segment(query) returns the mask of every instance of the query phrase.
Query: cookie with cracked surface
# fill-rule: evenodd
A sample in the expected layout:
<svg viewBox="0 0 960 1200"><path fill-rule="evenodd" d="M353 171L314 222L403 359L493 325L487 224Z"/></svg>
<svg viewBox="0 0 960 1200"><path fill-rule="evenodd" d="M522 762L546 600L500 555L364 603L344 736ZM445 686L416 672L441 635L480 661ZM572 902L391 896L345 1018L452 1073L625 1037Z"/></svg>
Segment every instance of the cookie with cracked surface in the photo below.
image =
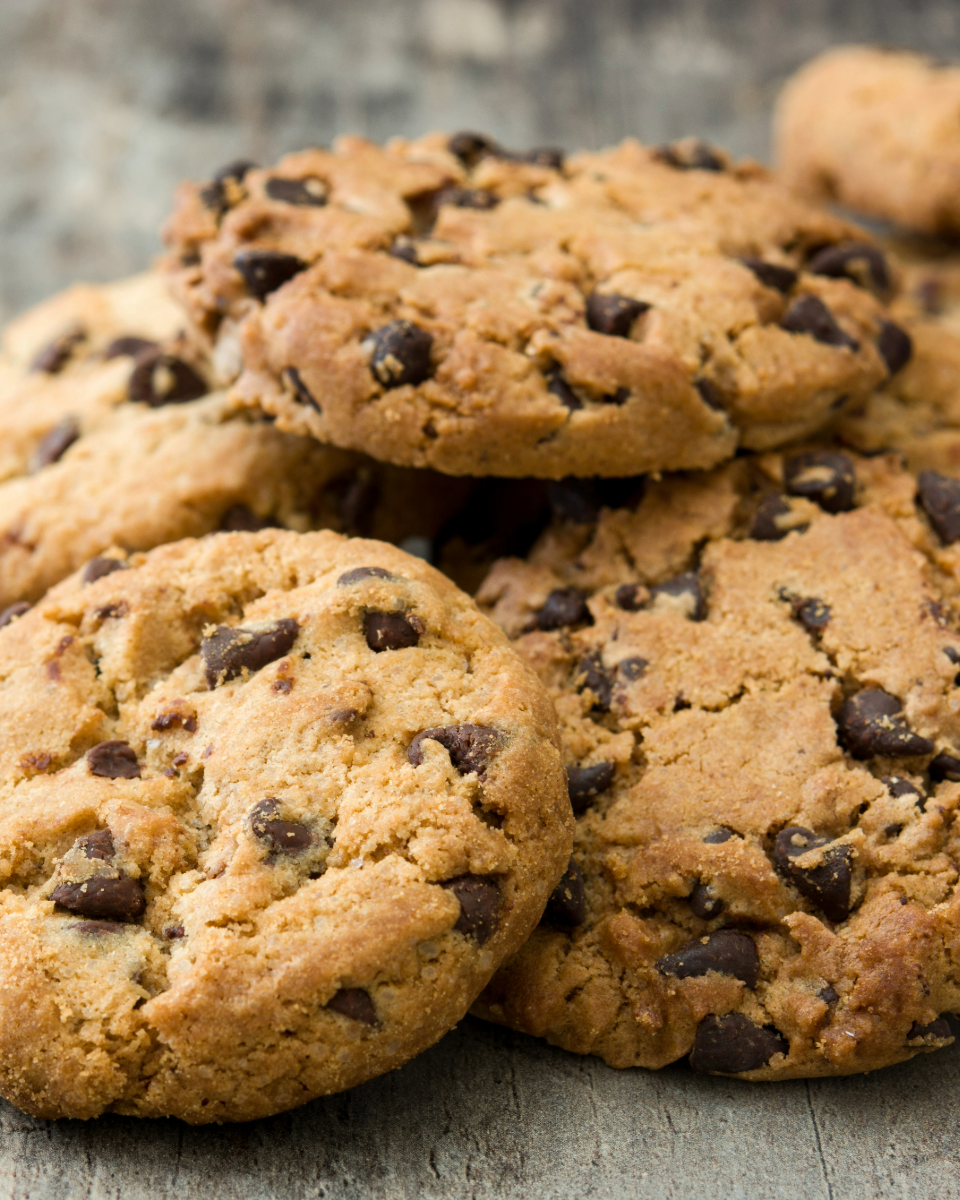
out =
<svg viewBox="0 0 960 1200"><path fill-rule="evenodd" d="M955 118L960 101L960 67L937 64L926 56L869 46L847 46L830 50L803 67L788 83L779 100L776 121L776 154L782 175L790 185L818 200L837 200L850 208L929 233L960 231L960 135Z"/></svg>
<svg viewBox="0 0 960 1200"><path fill-rule="evenodd" d="M469 598L427 564L383 543L320 533L265 530L176 543L129 559L121 570L72 576L0 633L0 665L5 683L0 731L0 1094L34 1115L88 1117L107 1111L208 1122L262 1117L388 1071L431 1044L461 1017L493 971L533 928L569 857L572 823L553 708L535 676Z"/></svg>
<svg viewBox="0 0 960 1200"><path fill-rule="evenodd" d="M957 615L960 598L960 483L931 472L912 477L891 456L862 460L828 447L741 460L710 474L652 481L636 509L606 507L593 522L557 522L525 561L504 561L478 594L552 692L560 718L571 800L578 816L573 861L534 936L483 992L474 1012L580 1053L597 1053L613 1066L659 1067L688 1055L693 1068L757 1080L865 1072L951 1041L946 1015L960 1008L953 958L960 929L960 687ZM577 596L560 620L558 597Z"/></svg>
<svg viewBox="0 0 960 1200"><path fill-rule="evenodd" d="M651 150L631 141L601 153L523 159L490 145L467 152L463 139L432 135L381 149L356 139L286 158L269 170L247 168L221 188L186 186L168 230L172 278L196 329L218 354L221 340L234 348L222 356L243 363L236 393L276 415L280 426L389 461L461 474L517 476L626 475L663 469L709 467L731 456L738 444L762 449L817 431L847 397L864 394L890 373L878 344L895 280L880 252L857 227L799 201L754 164L732 165L724 155L687 142ZM278 180L312 182L324 202L290 201L277 193Z"/></svg>

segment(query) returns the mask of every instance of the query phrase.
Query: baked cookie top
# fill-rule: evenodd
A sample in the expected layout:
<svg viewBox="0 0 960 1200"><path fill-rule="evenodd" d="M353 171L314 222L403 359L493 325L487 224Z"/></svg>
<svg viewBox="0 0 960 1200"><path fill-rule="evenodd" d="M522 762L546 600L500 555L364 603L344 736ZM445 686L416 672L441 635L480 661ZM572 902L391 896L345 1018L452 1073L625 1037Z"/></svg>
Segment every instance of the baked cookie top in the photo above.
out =
<svg viewBox="0 0 960 1200"><path fill-rule="evenodd" d="M960 130L957 126L957 112L960 107L960 67L939 64L924 55L869 46L848 46L832 49L805 66L789 81L779 100L775 124L776 157L784 180L801 192L820 200L837 200L851 208L930 233L960 230Z"/></svg>
<svg viewBox="0 0 960 1200"><path fill-rule="evenodd" d="M569 857L571 820L553 710L544 690L495 626L439 572L393 546L333 534L266 530L178 542L139 556L93 582L75 575L0 632L0 1094L35 1115L85 1117L108 1111L208 1122L262 1117L389 1070L431 1044L460 1018L502 959L517 949L536 922Z"/></svg>
<svg viewBox="0 0 960 1200"><path fill-rule="evenodd" d="M957 889L960 848L960 635L956 632L960 559L960 484L930 471L915 479L890 458L858 459L831 449L741 459L711 474L651 482L636 508L606 509L591 523L558 522L525 561L507 560L494 569L478 596L551 690L560 718L571 800L578 815L573 861L534 936L484 991L475 1012L581 1053L597 1053L614 1066L659 1067L689 1054L694 1069L762 1079L868 1071L951 1040L946 1018L960 1003L953 957L960 921Z"/></svg>
<svg viewBox="0 0 960 1200"><path fill-rule="evenodd" d="M243 363L236 394L276 415L280 426L401 464L433 467L455 475L621 476L667 468L707 467L731 456L738 444L762 449L819 429L844 398L865 393L895 370L886 300L897 283L863 231L795 198L754 164L736 164L696 141L652 150L630 141L608 151L572 156L541 152L523 159L473 135L433 136L380 148L356 138L288 157L269 170L233 163L206 186L184 185L167 231L172 278L197 334L206 337L217 361Z"/></svg>

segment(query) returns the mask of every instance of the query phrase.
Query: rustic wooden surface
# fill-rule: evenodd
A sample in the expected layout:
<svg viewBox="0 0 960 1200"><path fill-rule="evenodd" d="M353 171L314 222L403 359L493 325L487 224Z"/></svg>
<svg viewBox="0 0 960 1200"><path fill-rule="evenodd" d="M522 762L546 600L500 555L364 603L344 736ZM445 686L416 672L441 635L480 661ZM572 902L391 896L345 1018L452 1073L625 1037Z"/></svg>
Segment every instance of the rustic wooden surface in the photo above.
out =
<svg viewBox="0 0 960 1200"><path fill-rule="evenodd" d="M240 153L263 159L350 129L381 137L439 127L476 127L518 146L544 142L597 147L630 133L653 141L693 132L764 158L772 97L794 66L833 41L874 39L960 56L960 5L951 0L335 0L1 0L0 5L0 318L77 278L107 279L137 269L158 250L156 232L177 177L202 175ZM619 1072L469 1019L433 1050L391 1076L284 1116L242 1127L192 1129L174 1122L39 1122L0 1103L0 1200L301 1198L620 1197L838 1200L960 1198L960 1047L869 1077L760 1086L697 1077L681 1066L658 1073Z"/></svg>

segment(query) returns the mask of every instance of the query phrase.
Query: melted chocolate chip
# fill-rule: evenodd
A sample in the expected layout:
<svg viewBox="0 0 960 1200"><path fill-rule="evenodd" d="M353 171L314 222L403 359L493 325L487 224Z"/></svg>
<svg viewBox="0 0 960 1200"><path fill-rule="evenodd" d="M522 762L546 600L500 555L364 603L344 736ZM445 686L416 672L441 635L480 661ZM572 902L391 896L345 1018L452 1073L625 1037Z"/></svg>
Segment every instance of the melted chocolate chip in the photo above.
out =
<svg viewBox="0 0 960 1200"><path fill-rule="evenodd" d="M914 1022L909 1031L907 1037L908 1043L917 1039L922 1039L926 1042L949 1040L953 1037L949 1022L946 1018L941 1017L926 1025L922 1026Z"/></svg>
<svg viewBox="0 0 960 1200"><path fill-rule="evenodd" d="M762 1068L775 1054L788 1054L789 1044L776 1029L757 1026L741 1013L731 1013L721 1016L710 1014L700 1022L689 1058L691 1069L703 1073L737 1074Z"/></svg>
<svg viewBox="0 0 960 1200"><path fill-rule="evenodd" d="M379 1024L374 1003L365 989L355 988L341 988L325 1006L329 1009L356 1021L373 1026Z"/></svg>
<svg viewBox="0 0 960 1200"><path fill-rule="evenodd" d="M301 179L291 179L279 177L272 177L265 183L265 193L271 199L297 206L324 206L327 202L327 188L324 182L315 176L309 176Z"/></svg>
<svg viewBox="0 0 960 1200"><path fill-rule="evenodd" d="M749 268L763 285L785 294L789 292L797 281L798 273L791 268L768 262L759 257L745 256L740 259L744 266Z"/></svg>
<svg viewBox="0 0 960 1200"><path fill-rule="evenodd" d="M610 336L628 338L634 321L651 307L648 303L614 293L603 294L594 292L586 299L586 315L588 327L596 332Z"/></svg>
<svg viewBox="0 0 960 1200"><path fill-rule="evenodd" d="M552 924L573 928L583 923L586 916L586 905L583 874L576 860L571 858L567 869L549 899L543 919Z"/></svg>
<svg viewBox="0 0 960 1200"><path fill-rule="evenodd" d="M829 1005L833 1005L837 1003L839 999L839 995L832 984L828 984L816 994L819 998Z"/></svg>
<svg viewBox="0 0 960 1200"><path fill-rule="evenodd" d="M74 416L67 416L45 435L38 445L34 453L32 463L34 469L38 470L56 463L66 451L80 436L79 424Z"/></svg>
<svg viewBox="0 0 960 1200"><path fill-rule="evenodd" d="M0 613L0 628L5 627L30 610L31 605L24 601L18 601L4 608Z"/></svg>
<svg viewBox="0 0 960 1200"><path fill-rule="evenodd" d="M781 327L789 332L809 335L819 342L836 347L846 347L853 351L859 350L859 342L840 327L830 311L820 298L810 293L796 299L787 310L781 321Z"/></svg>
<svg viewBox="0 0 960 1200"><path fill-rule="evenodd" d="M81 578L84 584L89 584L116 571L126 569L125 563L118 559L107 557L95 557L88 562L83 571Z"/></svg>
<svg viewBox="0 0 960 1200"><path fill-rule="evenodd" d="M373 348L370 363L370 368L374 376L383 387L388 389L405 385L417 386L432 375L431 351L433 339L429 333L408 320L395 320L374 331L369 338Z"/></svg>
<svg viewBox="0 0 960 1200"><path fill-rule="evenodd" d="M472 167L484 156L496 154L499 148L494 140L485 135L472 132L460 132L450 138L447 145L449 151L468 167Z"/></svg>
<svg viewBox="0 0 960 1200"><path fill-rule="evenodd" d="M425 628L421 620L414 613L394 613L375 611L364 614L363 622L364 634L369 648L375 652L403 649L416 646Z"/></svg>
<svg viewBox="0 0 960 1200"><path fill-rule="evenodd" d="M495 933L499 922L500 891L497 882L493 878L470 874L441 882L440 886L452 892L459 902L461 913L453 928L482 945Z"/></svg>
<svg viewBox="0 0 960 1200"><path fill-rule="evenodd" d="M699 140L686 143L681 142L659 146L654 151L655 158L672 167L682 170L701 170L713 172L723 172L726 165L719 153L707 143Z"/></svg>
<svg viewBox="0 0 960 1200"><path fill-rule="evenodd" d="M726 827L721 827L716 830L706 835L703 839L704 843L709 844L722 844L737 836L734 831Z"/></svg>
<svg viewBox="0 0 960 1200"><path fill-rule="evenodd" d="M62 371L69 361L76 347L86 339L87 335L85 330L78 326L63 333L39 351L32 362L30 370L51 374L57 374Z"/></svg>
<svg viewBox="0 0 960 1200"><path fill-rule="evenodd" d="M128 383L128 396L131 401L145 403L152 407L159 407L167 404L188 402L204 396L208 390L208 385L201 375L189 364L174 355L158 353L143 356L137 360Z"/></svg>
<svg viewBox="0 0 960 1200"><path fill-rule="evenodd" d="M928 768L929 776L932 782L937 783L945 781L960 782L960 759L947 753L939 753L930 762Z"/></svg>
<svg viewBox="0 0 960 1200"><path fill-rule="evenodd" d="M797 865L794 860L807 852L831 845L832 838L819 836L807 829L797 826L790 826L781 831L776 838L773 857L777 866L803 896L816 906L830 921L841 922L848 917L851 905L851 868L852 852L849 845L839 844L825 851L819 858L817 865L806 868Z"/></svg>
<svg viewBox="0 0 960 1200"><path fill-rule="evenodd" d="M951 544L960 538L960 480L953 479L932 470L922 470L918 476L918 499L935 530L944 544Z"/></svg>
<svg viewBox="0 0 960 1200"><path fill-rule="evenodd" d="M245 669L253 673L287 653L296 641L300 627L294 618L281 618L258 630L236 627L220 626L209 636L202 638L201 655L204 665L207 684L212 688L240 676Z"/></svg>
<svg viewBox="0 0 960 1200"><path fill-rule="evenodd" d="M145 907L144 893L137 882L122 873L118 878L95 877L80 883L67 883L58 885L51 894L51 899L59 906L87 918L121 921L137 919L143 912Z"/></svg>
<svg viewBox="0 0 960 1200"><path fill-rule="evenodd" d="M755 987L759 971L759 960L755 943L749 935L732 930L721 930L704 937L690 941L677 952L660 958L655 965L660 973L678 978L698 977L712 971L738 978L749 987Z"/></svg>
<svg viewBox="0 0 960 1200"><path fill-rule="evenodd" d="M578 690L582 691L589 688L595 697L591 712L605 713L609 711L613 688L613 680L604 667L599 653L594 653L583 657L578 666L576 674L583 677L583 681Z"/></svg>
<svg viewBox="0 0 960 1200"><path fill-rule="evenodd" d="M160 348L155 341L135 335L122 335L111 341L103 354L104 360L111 360L117 357L138 357L142 354L148 354L159 353Z"/></svg>
<svg viewBox="0 0 960 1200"><path fill-rule="evenodd" d="M913 342L911 336L900 326L892 322L884 320L880 324L880 331L877 341L877 348L887 366L890 375L896 374L911 360L913 352Z"/></svg>
<svg viewBox="0 0 960 1200"><path fill-rule="evenodd" d="M819 451L795 455L784 462L784 481L787 494L805 497L815 502L825 511L832 514L849 511L855 507L855 493L856 481L853 464L847 455L832 451Z"/></svg>
<svg viewBox="0 0 960 1200"><path fill-rule="evenodd" d="M540 630L549 631L573 625L592 622L584 593L576 587L554 588L549 594L543 606L536 615L537 626Z"/></svg>
<svg viewBox="0 0 960 1200"><path fill-rule="evenodd" d="M312 831L303 825L282 820L277 817L277 802L272 798L266 798L255 805L250 814L250 827L255 837L266 844L274 854L293 855L300 854L312 847L316 841L316 837Z"/></svg>
<svg viewBox="0 0 960 1200"><path fill-rule="evenodd" d="M802 600L795 605L794 614L808 632L815 633L822 631L829 622L831 614L831 608L816 597Z"/></svg>
<svg viewBox="0 0 960 1200"><path fill-rule="evenodd" d="M912 796L919 807L924 808L926 798L919 787L909 780L899 776L883 776L881 780L892 797Z"/></svg>
<svg viewBox="0 0 960 1200"><path fill-rule="evenodd" d="M141 768L134 749L126 742L121 740L112 740L99 743L90 749L86 756L90 774L106 778L123 778L128 779L141 777Z"/></svg>
<svg viewBox="0 0 960 1200"><path fill-rule="evenodd" d="M99 860L109 860L113 858L115 853L115 847L110 829L101 829L87 835L82 836L76 840L74 847L83 852L86 858Z"/></svg>
<svg viewBox="0 0 960 1200"><path fill-rule="evenodd" d="M395 578L391 572L383 568L372 566L365 566L352 569L342 574L337 581L337 585L342 587L349 586L369 578L383 579L387 580Z"/></svg>
<svg viewBox="0 0 960 1200"><path fill-rule="evenodd" d="M854 758L865 759L875 756L907 756L931 754L934 749L934 743L910 730L903 715L901 702L894 696L878 688L866 688L842 703L837 718L840 742Z"/></svg>
<svg viewBox="0 0 960 1200"><path fill-rule="evenodd" d="M870 243L851 241L825 247L814 253L806 265L806 269L811 273L834 278L845 278L882 294L889 293L891 286L891 276L885 256L879 247Z"/></svg>
<svg viewBox="0 0 960 1200"><path fill-rule="evenodd" d="M233 265L239 271L250 294L261 301L306 268L308 264L297 256L281 252L266 250L249 250L240 252L234 257Z"/></svg>
<svg viewBox="0 0 960 1200"><path fill-rule="evenodd" d="M414 737L407 751L408 760L414 767L423 763L422 742L427 739L436 741L446 748L453 765L461 776L475 772L482 780L491 760L503 744L503 736L496 730L488 727L470 724L425 729Z"/></svg>
<svg viewBox="0 0 960 1200"><path fill-rule="evenodd" d="M298 402L313 408L318 412L322 412L321 406L307 387L303 380L301 373L296 368L288 367L282 372L291 386Z"/></svg>
<svg viewBox="0 0 960 1200"><path fill-rule="evenodd" d="M490 210L498 205L499 199L492 191L482 188L467 188L459 186L451 186L442 189L436 196L435 203L437 207L445 204L457 207L480 210Z"/></svg>
<svg viewBox="0 0 960 1200"><path fill-rule="evenodd" d="M724 909L724 902L713 894L708 884L697 882L691 892L689 899L691 909L696 917L706 920L714 918Z"/></svg>
<svg viewBox="0 0 960 1200"><path fill-rule="evenodd" d="M762 500L757 510L750 528L750 536L753 540L768 541L778 541L786 536L790 529L779 524L777 519L788 515L791 511L789 504L780 494L772 493Z"/></svg>
<svg viewBox="0 0 960 1200"><path fill-rule="evenodd" d="M572 412L583 408L583 403L573 390L565 378L559 365L555 364L545 373L547 390L559 399L562 404Z"/></svg>
<svg viewBox="0 0 960 1200"><path fill-rule="evenodd" d="M612 784L615 774L615 762L601 762L588 766L569 765L566 770L568 783L568 793L574 813L581 814L589 805L592 798L606 791Z"/></svg>
<svg viewBox="0 0 960 1200"><path fill-rule="evenodd" d="M648 661L640 657L630 657L620 661L618 668L619 672L623 678L630 682L640 679L644 674L649 664Z"/></svg>
<svg viewBox="0 0 960 1200"><path fill-rule="evenodd" d="M668 603L661 606L675 611L679 608L687 619L701 622L706 616L706 605L699 578L695 572L686 572L650 589L650 599L648 603L650 607L662 607L657 604L658 597L663 597Z"/></svg>
<svg viewBox="0 0 960 1200"><path fill-rule="evenodd" d="M623 611L636 612L641 610L644 602L639 600L640 586L636 584L623 584L618 587L615 594L615 602Z"/></svg>

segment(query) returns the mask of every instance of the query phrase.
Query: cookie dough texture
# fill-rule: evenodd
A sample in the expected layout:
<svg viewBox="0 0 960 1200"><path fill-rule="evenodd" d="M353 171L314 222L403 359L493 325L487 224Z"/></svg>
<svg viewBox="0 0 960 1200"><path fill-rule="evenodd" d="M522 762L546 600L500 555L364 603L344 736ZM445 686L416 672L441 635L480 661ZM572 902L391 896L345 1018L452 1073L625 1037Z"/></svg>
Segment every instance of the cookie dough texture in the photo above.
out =
<svg viewBox="0 0 960 1200"><path fill-rule="evenodd" d="M0 632L0 729L0 1092L34 1116L87 1118L106 1111L204 1122L261 1117L358 1083L407 1061L459 1020L498 964L529 934L569 857L571 819L553 710L538 680L469 599L433 568L391 546L333 534L268 530L180 542L143 555L89 584L76 575Z"/></svg>
<svg viewBox="0 0 960 1200"><path fill-rule="evenodd" d="M709 467L731 456L737 445L765 449L822 428L845 398L865 394L891 372L879 348L892 279L870 289L854 271L811 272L811 258L826 247L865 239L861 230L797 199L754 164L732 165L721 153L694 142L653 150L630 140L611 150L563 158L557 151L514 157L480 138L433 136L380 148L357 138L342 139L333 150L292 154L269 170L234 163L207 186L184 185L167 231L173 284L191 318L191 328L226 374L233 362L238 396L275 414L281 427L404 465L429 466L455 475L622 476L650 470Z"/></svg>
<svg viewBox="0 0 960 1200"><path fill-rule="evenodd" d="M957 633L960 485L928 472L918 481L889 456L870 459L815 451L742 460L707 475L667 477L650 485L636 509L605 509L594 524L557 523L525 561L503 560L478 594L546 684L557 703L577 827L572 868L533 937L484 991L475 1012L573 1051L601 1055L610 1065L660 1067L688 1055L695 1069L759 1080L862 1072L899 1061L952 1040L946 1016L960 1008L958 858L960 851L960 637Z"/></svg>
<svg viewBox="0 0 960 1200"><path fill-rule="evenodd" d="M929 233L960 230L960 129L956 120L960 105L960 67L939 65L921 55L866 46L850 46L833 49L805 66L787 85L780 98L776 122L776 153L784 181L816 200L836 200L856 210Z"/></svg>

